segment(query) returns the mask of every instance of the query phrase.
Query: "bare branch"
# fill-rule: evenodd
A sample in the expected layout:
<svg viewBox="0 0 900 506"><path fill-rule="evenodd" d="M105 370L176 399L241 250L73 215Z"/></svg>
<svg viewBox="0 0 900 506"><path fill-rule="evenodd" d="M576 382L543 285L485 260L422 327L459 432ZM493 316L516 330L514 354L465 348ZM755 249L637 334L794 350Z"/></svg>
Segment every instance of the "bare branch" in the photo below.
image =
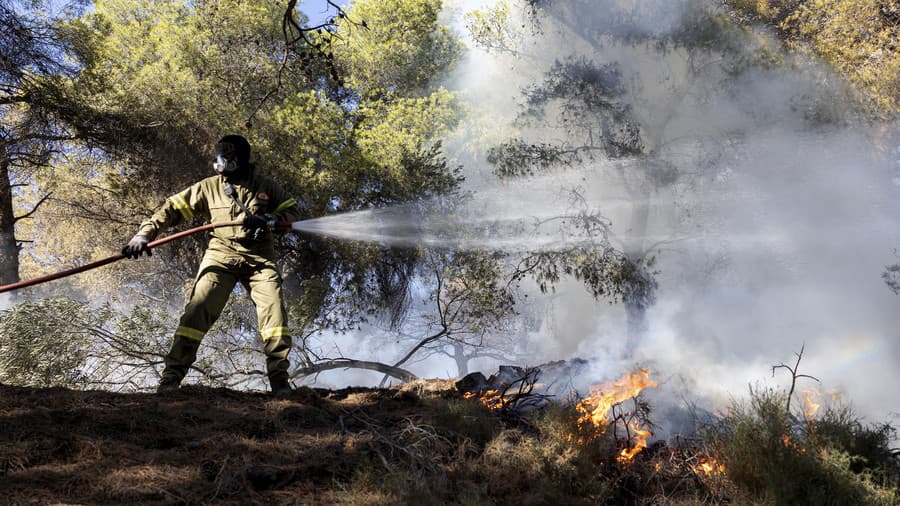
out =
<svg viewBox="0 0 900 506"><path fill-rule="evenodd" d="M28 218L35 213L38 209L52 194L52 191L41 198L34 206L30 211L23 215L13 218L14 224L20 220Z"/></svg>
<svg viewBox="0 0 900 506"><path fill-rule="evenodd" d="M792 367L783 363L772 367L773 378L776 370L776 369L783 368L791 372L791 384L788 395L786 405L786 410L789 415L790 413L790 404L795 390L796 384L798 378L807 378L815 380L816 382L820 382L820 380L812 376L804 374L799 374L797 373L805 346L805 342L801 347L800 353L794 353L797 357L796 363Z"/></svg>
<svg viewBox="0 0 900 506"><path fill-rule="evenodd" d="M415 346L400 360L393 365L395 368L400 366L406 362L419 350L423 347L430 343L435 341L448 333L448 327L444 326L441 331L431 336L427 337L423 339Z"/></svg>

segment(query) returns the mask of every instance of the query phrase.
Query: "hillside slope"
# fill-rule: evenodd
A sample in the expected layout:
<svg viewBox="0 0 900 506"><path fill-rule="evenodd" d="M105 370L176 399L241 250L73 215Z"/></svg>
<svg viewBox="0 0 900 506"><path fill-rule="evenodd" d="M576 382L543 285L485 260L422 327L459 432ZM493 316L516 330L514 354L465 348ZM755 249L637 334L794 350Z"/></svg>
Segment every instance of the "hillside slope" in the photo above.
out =
<svg viewBox="0 0 900 506"><path fill-rule="evenodd" d="M481 390L483 396L461 394L450 380L418 380L393 389L351 388L336 390L301 388L283 400L257 393L189 386L167 395L0 386L0 504L553 504L719 504L724 503L831 504L897 504L900 499L900 463L887 445L894 430L888 425L867 427L842 412L807 421L807 430L798 431L783 408L785 396L777 392L756 392L751 403L732 406L731 413L699 432L670 442L648 441L623 425L650 424L651 407L638 397L613 407L614 418L597 427L578 409L584 402L541 403L527 414L515 402Z"/></svg>
<svg viewBox="0 0 900 506"><path fill-rule="evenodd" d="M20 504L83 503L236 503L333 503L346 494L339 484L350 481L359 466L375 457L373 427L365 427L357 418L387 425L428 410L417 395L407 391L367 389L331 391L296 390L290 399L276 399L260 394L190 386L166 396L0 386L0 503Z"/></svg>

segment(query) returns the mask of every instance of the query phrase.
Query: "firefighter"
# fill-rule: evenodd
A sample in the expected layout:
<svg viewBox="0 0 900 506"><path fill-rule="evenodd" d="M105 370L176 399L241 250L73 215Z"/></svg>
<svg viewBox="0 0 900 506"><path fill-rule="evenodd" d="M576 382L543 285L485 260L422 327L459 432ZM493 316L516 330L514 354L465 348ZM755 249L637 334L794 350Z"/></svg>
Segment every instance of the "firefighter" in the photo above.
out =
<svg viewBox="0 0 900 506"><path fill-rule="evenodd" d="M287 327L287 319L282 297L282 280L275 261L273 232L285 232L276 224L299 220L299 204L269 178L258 174L250 161L251 148L244 136L226 135L215 146L216 161L213 165L216 175L211 176L168 198L164 205L150 218L142 223L138 232L121 251L126 257L136 258L145 252L150 255L147 244L168 227L202 216L216 223L242 220L242 225L214 228L178 327L174 334L172 347L165 359L165 367L157 391L164 392L177 389L194 361L202 339L218 317L238 280L246 288L257 310L259 329L264 346L269 384L273 394L282 395L290 393L288 356L292 343Z"/></svg>

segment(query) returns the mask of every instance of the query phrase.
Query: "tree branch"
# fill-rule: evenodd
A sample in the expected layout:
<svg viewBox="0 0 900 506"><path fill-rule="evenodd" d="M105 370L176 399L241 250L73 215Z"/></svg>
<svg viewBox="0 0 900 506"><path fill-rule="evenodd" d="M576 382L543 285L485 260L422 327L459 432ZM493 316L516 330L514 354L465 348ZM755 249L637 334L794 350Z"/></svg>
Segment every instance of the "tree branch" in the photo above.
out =
<svg viewBox="0 0 900 506"><path fill-rule="evenodd" d="M291 373L291 378L304 377L320 373L328 370L339 369L361 369L372 370L380 372L403 381L409 381L417 379L416 375L404 369L379 362L365 361L341 358L329 360L300 368Z"/></svg>
<svg viewBox="0 0 900 506"><path fill-rule="evenodd" d="M423 347L432 342L447 334L448 330L446 326L441 329L442 330L435 334L431 336L427 337L423 339L415 346L400 360L393 365L393 367L398 367L406 362L419 350Z"/></svg>
<svg viewBox="0 0 900 506"><path fill-rule="evenodd" d="M810 375L802 374L797 373L800 361L801 361L803 352L805 347L805 342L801 347L800 352L795 354L797 356L797 360L793 368L783 363L772 367L773 378L776 370L777 369L784 368L791 372L792 377L791 384L786 403L786 410L789 415L790 413L790 408L791 400L795 390L796 384L798 378L807 378L815 380L816 382L820 382L820 380Z"/></svg>
<svg viewBox="0 0 900 506"><path fill-rule="evenodd" d="M23 215L13 218L13 224L20 220L25 219L29 217L34 214L37 210L52 194L52 191L41 198L30 211Z"/></svg>

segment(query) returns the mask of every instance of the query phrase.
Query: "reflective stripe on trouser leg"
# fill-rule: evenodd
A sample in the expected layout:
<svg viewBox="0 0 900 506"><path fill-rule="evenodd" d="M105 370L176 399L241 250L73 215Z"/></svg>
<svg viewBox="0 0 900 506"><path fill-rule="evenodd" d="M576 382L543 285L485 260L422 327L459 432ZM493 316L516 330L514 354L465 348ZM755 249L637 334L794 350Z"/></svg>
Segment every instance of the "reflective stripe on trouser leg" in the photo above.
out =
<svg viewBox="0 0 900 506"><path fill-rule="evenodd" d="M179 381L184 377L195 360L201 340L220 314L236 282L236 276L227 270L225 266L207 256L201 264L200 271L194 285L190 300L186 305L173 341L173 345L169 353L165 358L165 368L162 379Z"/></svg>
<svg viewBox="0 0 900 506"><path fill-rule="evenodd" d="M287 320L282 301L281 278L273 262L267 262L264 266L254 271L250 276L248 284L250 296L256 307L258 317L260 333L263 340L269 379L278 378L287 379L289 364L287 357L291 348L292 340L287 330Z"/></svg>

